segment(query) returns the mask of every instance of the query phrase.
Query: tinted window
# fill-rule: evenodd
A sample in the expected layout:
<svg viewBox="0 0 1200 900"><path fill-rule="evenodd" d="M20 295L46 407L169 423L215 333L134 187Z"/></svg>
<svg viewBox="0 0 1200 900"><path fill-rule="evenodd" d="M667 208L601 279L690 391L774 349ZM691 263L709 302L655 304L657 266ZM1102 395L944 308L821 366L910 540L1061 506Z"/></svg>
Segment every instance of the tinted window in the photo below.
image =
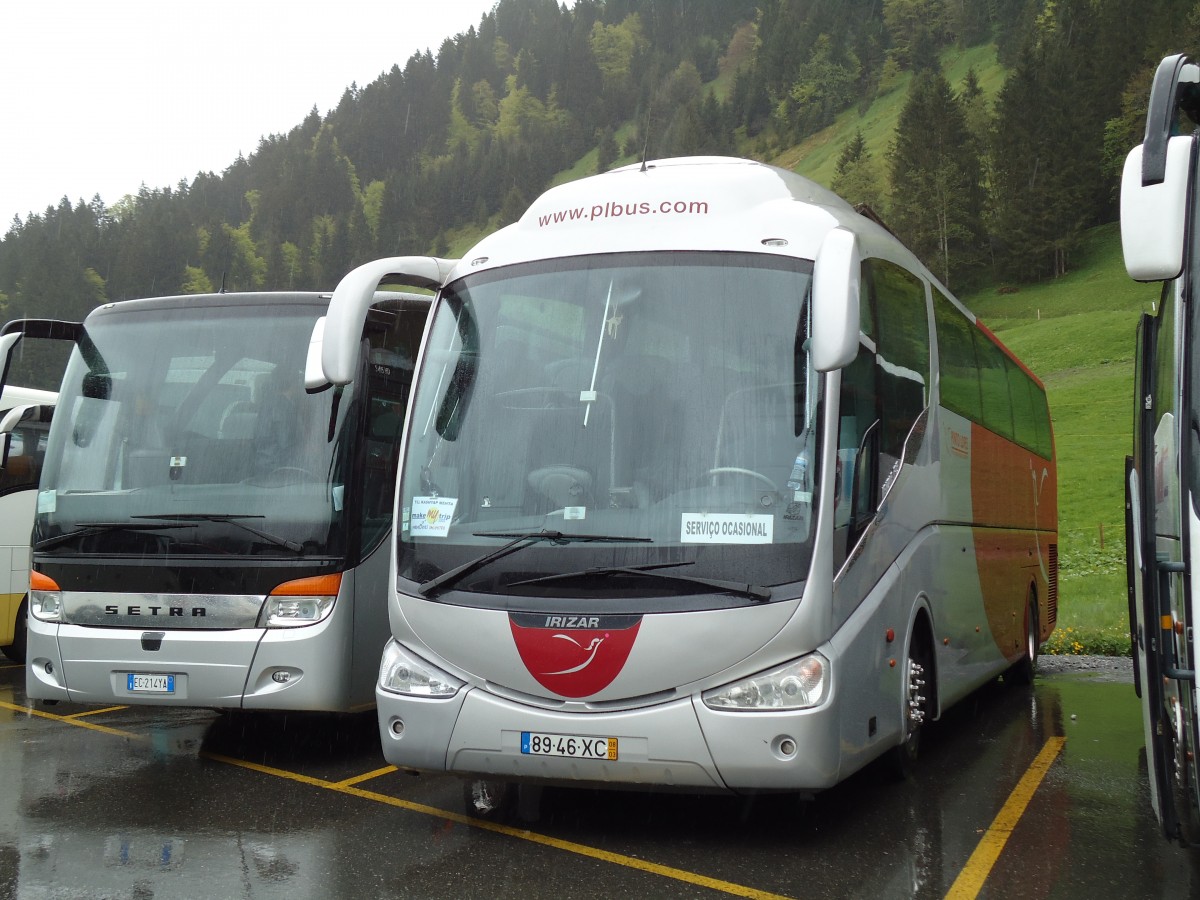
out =
<svg viewBox="0 0 1200 900"><path fill-rule="evenodd" d="M974 421L981 422L983 418L978 368L973 337L974 325L948 300L935 290L934 306L939 355L939 381L941 405Z"/></svg>

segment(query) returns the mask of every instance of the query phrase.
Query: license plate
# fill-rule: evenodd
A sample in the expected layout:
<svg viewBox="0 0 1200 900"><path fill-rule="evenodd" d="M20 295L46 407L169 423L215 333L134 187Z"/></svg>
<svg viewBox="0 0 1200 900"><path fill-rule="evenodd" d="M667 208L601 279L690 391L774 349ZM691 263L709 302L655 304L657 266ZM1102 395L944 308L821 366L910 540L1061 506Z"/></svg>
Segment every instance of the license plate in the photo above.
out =
<svg viewBox="0 0 1200 900"><path fill-rule="evenodd" d="M609 761L618 760L618 739L614 737L600 737L529 732L521 732L521 754L548 756L556 756L583 759L595 759Z"/></svg>
<svg viewBox="0 0 1200 900"><path fill-rule="evenodd" d="M128 673L127 678L127 691L138 693L153 693L172 694L175 690L175 674Z"/></svg>

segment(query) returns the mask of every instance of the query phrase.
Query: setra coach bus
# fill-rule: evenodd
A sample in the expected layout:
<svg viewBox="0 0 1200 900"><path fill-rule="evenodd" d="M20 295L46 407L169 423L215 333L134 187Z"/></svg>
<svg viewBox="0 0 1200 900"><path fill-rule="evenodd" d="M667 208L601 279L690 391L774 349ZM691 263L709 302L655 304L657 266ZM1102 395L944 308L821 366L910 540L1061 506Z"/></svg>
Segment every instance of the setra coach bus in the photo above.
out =
<svg viewBox="0 0 1200 900"><path fill-rule="evenodd" d="M66 340L74 344L48 438L34 518L27 654L27 695L48 702L154 704L261 710L351 711L370 708L387 621L388 547L398 439L430 298L382 293L364 297L347 380L337 387L305 381L307 359L324 326L329 294L223 293L126 301L102 305L81 323L17 319L0 331L0 365L22 337Z"/></svg>
<svg viewBox="0 0 1200 900"><path fill-rule="evenodd" d="M1163 282L1154 314L1143 314L1137 329L1132 452L1126 464L1128 594L1136 690L1142 702L1152 806L1166 836L1186 844L1200 843L1200 775L1195 758L1200 742L1196 685L1198 603L1197 562L1200 558L1200 464L1200 383L1196 347L1200 329L1196 299L1200 272L1196 170L1198 149L1196 126L1200 121L1200 67L1182 54L1162 59L1152 84L1143 143L1129 152L1122 175L1120 220L1123 252L1128 275L1140 282Z"/></svg>
<svg viewBox="0 0 1200 900"><path fill-rule="evenodd" d="M384 756L398 767L463 774L471 810L493 814L518 782L732 791L818 791L885 755L903 772L916 758L923 725L999 674L1031 679L1040 645L1055 626L1057 597L1056 465L1045 390L1039 381L890 234L834 194L790 172L742 159L685 157L637 165L553 188L518 221L483 240L444 278L423 343L403 445L397 497L391 625L376 696ZM428 276L434 261L398 257L369 264L347 276L333 293L331 323L387 279ZM339 384L354 344L327 334L321 354L326 378Z"/></svg>

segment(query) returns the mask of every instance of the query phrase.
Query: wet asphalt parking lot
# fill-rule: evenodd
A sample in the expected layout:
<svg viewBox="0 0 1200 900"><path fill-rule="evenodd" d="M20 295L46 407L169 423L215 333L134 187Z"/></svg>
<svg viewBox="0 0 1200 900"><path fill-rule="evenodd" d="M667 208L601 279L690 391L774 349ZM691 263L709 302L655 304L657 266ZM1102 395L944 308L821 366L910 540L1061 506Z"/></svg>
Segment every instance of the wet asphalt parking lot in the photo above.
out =
<svg viewBox="0 0 1200 900"><path fill-rule="evenodd" d="M779 897L1183 898L1200 896L1200 853L1164 841L1150 811L1143 757L1141 716L1125 663L1111 660L1044 659L1033 688L990 685L927 730L917 776L898 784L873 767L810 801L778 796L743 798L543 788L522 791L515 813L505 822L485 822L466 816L458 778L399 773L382 760L374 716L230 715L203 710L132 707L33 706L25 699L23 667L0 666L0 898L458 898Z"/></svg>

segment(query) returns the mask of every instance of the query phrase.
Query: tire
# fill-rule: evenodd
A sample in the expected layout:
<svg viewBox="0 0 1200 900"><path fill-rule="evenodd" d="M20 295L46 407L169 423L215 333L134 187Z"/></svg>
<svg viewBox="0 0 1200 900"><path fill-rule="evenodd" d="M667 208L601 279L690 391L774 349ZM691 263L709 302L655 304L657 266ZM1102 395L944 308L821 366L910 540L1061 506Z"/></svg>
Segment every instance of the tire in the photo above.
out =
<svg viewBox="0 0 1200 900"><path fill-rule="evenodd" d="M27 637L27 598L22 600L17 612L14 627L14 638L13 643L6 647L0 648L6 657L15 662L23 663L26 659Z"/></svg>
<svg viewBox="0 0 1200 900"><path fill-rule="evenodd" d="M930 701L933 694L931 687L933 676L932 653L923 629L918 628L910 635L901 686L904 715L904 732L900 743L890 751L888 758L888 768L896 780L906 780L914 774L919 756L922 731L933 707Z"/></svg>
<svg viewBox="0 0 1200 900"><path fill-rule="evenodd" d="M1006 674L1005 681L1017 685L1030 685L1033 681L1038 657L1039 645L1037 628L1038 616L1036 601L1031 594L1026 610L1024 634L1024 656L1010 668Z"/></svg>
<svg viewBox="0 0 1200 900"><path fill-rule="evenodd" d="M491 779L464 779L463 783L464 803L466 814L477 818L492 821L503 821L511 816L516 804L517 796L516 786L510 783Z"/></svg>

